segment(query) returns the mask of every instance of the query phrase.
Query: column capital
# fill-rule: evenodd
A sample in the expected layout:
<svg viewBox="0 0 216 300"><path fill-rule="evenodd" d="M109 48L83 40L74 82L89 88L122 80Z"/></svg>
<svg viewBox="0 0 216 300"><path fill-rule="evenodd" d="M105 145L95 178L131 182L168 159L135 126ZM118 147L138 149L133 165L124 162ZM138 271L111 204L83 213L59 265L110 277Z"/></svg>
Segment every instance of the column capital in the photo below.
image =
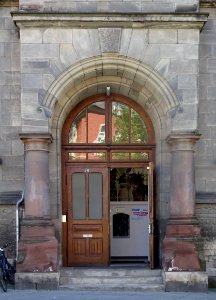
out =
<svg viewBox="0 0 216 300"><path fill-rule="evenodd" d="M25 146L25 151L48 151L48 147L51 142L52 144L53 139L51 134L49 133L22 133L18 135L20 136L20 138L24 144Z"/></svg>
<svg viewBox="0 0 216 300"><path fill-rule="evenodd" d="M199 140L201 136L202 135L197 132L171 132L171 133L166 139L167 143L171 145L172 147L171 152L178 151L194 151L194 147L198 140Z"/></svg>

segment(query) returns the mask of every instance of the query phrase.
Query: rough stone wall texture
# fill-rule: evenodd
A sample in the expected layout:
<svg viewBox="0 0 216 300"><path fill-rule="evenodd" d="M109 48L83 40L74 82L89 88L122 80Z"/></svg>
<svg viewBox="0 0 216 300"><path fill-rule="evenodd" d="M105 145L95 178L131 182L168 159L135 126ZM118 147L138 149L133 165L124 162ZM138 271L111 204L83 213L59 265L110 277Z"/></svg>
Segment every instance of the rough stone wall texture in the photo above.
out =
<svg viewBox="0 0 216 300"><path fill-rule="evenodd" d="M196 207L196 215L201 227L202 231L202 239L199 244L201 259L204 257L205 261L206 269L208 273L209 277L209 284L212 288L216 286L216 204L197 204Z"/></svg>
<svg viewBox="0 0 216 300"><path fill-rule="evenodd" d="M202 135L202 137L197 146L196 163L196 183L197 191L216 193L216 161L215 157L216 137L216 108L215 104L216 98L216 85L215 87L216 79L216 13L215 9L202 9L202 12L210 12L208 21L204 27L200 37L200 64L199 87L199 130Z"/></svg>
<svg viewBox="0 0 216 300"><path fill-rule="evenodd" d="M216 193L216 162L215 158L216 136L216 86L215 87L216 79L216 13L215 9L202 9L202 12L210 12L208 21L204 27L200 37L200 67L199 90L199 130L202 135L202 137L197 146L196 163L196 179L197 191Z"/></svg>
<svg viewBox="0 0 216 300"><path fill-rule="evenodd" d="M173 119L173 129L178 130L193 130L197 129L197 101L198 58L199 31L195 29L138 29L126 28L120 29L104 28L93 29L43 28L23 28L21 32L22 101L22 127L29 131L34 131L36 125L38 131L47 131L47 118L36 109L43 101L49 87L66 69L82 61L96 56L100 56L108 51L113 55L121 55L130 58L136 59L144 63L157 72L167 81L177 96L181 104L182 110L178 111ZM132 89L123 92L130 96ZM100 74L95 74L94 78L102 76ZM121 74L120 76L126 77L128 74ZM110 74L104 72L103 76ZM139 93L136 94L138 99ZM130 80L134 78L126 78ZM86 97L91 95L86 94Z"/></svg>
<svg viewBox="0 0 216 300"><path fill-rule="evenodd" d="M22 190L23 186L23 147L18 135L21 129L21 113L20 90L20 45L18 36L18 32L14 24L10 14L10 11L18 8L5 7L1 7L0 12L0 157L2 162L0 166L0 191L7 191Z"/></svg>
<svg viewBox="0 0 216 300"><path fill-rule="evenodd" d="M203 243L203 251L206 261L206 265L209 275L216 276L216 204L216 161L215 157L216 137L216 86L216 44L215 40L216 34L216 10L209 8L201 8L201 12L206 12L210 13L208 20L203 29L200 36L200 44L199 53L200 57L199 76L199 105L198 126L199 132L203 135L197 145L196 158L196 191L202 193L202 201L198 201L204 204L197 204L197 208L196 213L202 229ZM207 198L210 193L211 195L211 199ZM206 197L204 196L206 192Z"/></svg>
<svg viewBox="0 0 216 300"><path fill-rule="evenodd" d="M212 204L208 203L209 201L208 196L202 200L203 204L197 204L197 208L196 213L202 229L203 243L203 251L206 262L206 267L210 280L210 284L215 285L216 271L216 188L216 162L215 157L216 135L216 90L215 86L216 80L216 45L215 41L216 31L216 13L215 9L209 9L202 8L200 12L209 12L210 14L207 22L202 31L200 39L200 67L199 90L199 122L198 120L199 132L203 135L197 146L196 159L196 187L197 191L213 195L211 200Z"/></svg>
<svg viewBox="0 0 216 300"><path fill-rule="evenodd" d="M0 246L2 246L6 244L6 243L10 243L10 244L7 249L7 253L6 253L9 258L15 258L16 254L16 209L16 205L2 205L1 203L0 208Z"/></svg>
<svg viewBox="0 0 216 300"><path fill-rule="evenodd" d="M85 12L144 12L196 12L199 7L199 0L137 0L133 1L127 0L68 0L58 0L60 1L52 0L20 0L20 9L25 10L46 11Z"/></svg>

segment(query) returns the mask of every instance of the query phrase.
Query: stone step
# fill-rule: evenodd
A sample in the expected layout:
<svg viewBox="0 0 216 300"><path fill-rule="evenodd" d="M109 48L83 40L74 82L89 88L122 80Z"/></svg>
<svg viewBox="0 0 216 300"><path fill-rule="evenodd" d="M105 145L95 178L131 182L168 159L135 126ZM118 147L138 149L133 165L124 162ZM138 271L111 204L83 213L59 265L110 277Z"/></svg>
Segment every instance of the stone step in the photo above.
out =
<svg viewBox="0 0 216 300"><path fill-rule="evenodd" d="M142 285L134 284L106 284L88 285L79 284L75 285L60 285L59 289L62 290L67 290L86 291L164 291L165 289L163 284L146 284Z"/></svg>
<svg viewBox="0 0 216 300"><path fill-rule="evenodd" d="M162 284L162 278L158 276L159 277L154 276L146 277L137 276L133 277L126 276L128 277L117 277L111 276L113 277L107 277L100 276L96 277L60 277L60 284L67 285L71 284L72 285L82 284L84 285L91 284L89 285L108 284L130 284L128 283L135 284Z"/></svg>
<svg viewBox="0 0 216 300"><path fill-rule="evenodd" d="M89 290L120 291L124 290L139 291L164 291L164 286L162 282L161 270L152 270L141 268L117 268L113 267L103 268L77 268L62 268L60 278L60 289L79 290Z"/></svg>
<svg viewBox="0 0 216 300"><path fill-rule="evenodd" d="M132 268L114 268L108 267L110 268L62 268L61 271L61 276L64 277L72 276L73 277L95 277L101 276L106 277L110 277L117 276L115 277L132 276L140 276L144 277L157 276L161 276L161 270L158 269L154 270L145 269L139 268L136 269Z"/></svg>

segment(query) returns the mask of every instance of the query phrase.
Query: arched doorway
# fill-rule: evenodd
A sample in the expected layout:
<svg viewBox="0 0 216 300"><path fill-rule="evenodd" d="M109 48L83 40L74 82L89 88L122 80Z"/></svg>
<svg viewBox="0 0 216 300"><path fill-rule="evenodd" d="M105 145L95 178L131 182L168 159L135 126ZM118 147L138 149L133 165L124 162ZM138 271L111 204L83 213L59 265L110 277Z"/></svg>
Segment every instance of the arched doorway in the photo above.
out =
<svg viewBox="0 0 216 300"><path fill-rule="evenodd" d="M155 136L151 120L142 108L136 103L127 97L114 94L107 96L103 94L90 97L76 106L68 116L63 127L62 136L62 163L63 203L62 208L66 221L63 225L63 246L62 250L63 256L63 265L68 266L108 265L111 260L123 258L129 260L135 258L146 259L150 260L150 267L154 268L154 259L155 253L154 244L154 234L155 212L153 171L155 156Z"/></svg>

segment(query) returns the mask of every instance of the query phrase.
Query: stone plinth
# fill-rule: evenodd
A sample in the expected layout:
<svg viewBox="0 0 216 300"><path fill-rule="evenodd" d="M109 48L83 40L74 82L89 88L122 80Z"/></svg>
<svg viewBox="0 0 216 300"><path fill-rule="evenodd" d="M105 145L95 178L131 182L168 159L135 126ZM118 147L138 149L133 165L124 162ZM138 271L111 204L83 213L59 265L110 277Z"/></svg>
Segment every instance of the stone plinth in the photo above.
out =
<svg viewBox="0 0 216 300"><path fill-rule="evenodd" d="M24 219L21 225L21 238L19 242L18 256L17 267L17 272L56 272L58 269L58 243L55 237L55 233L54 226L50 219L35 218L33 219Z"/></svg>
<svg viewBox="0 0 216 300"><path fill-rule="evenodd" d="M46 290L53 290L58 289L59 283L59 273L54 272L46 273L39 273L41 272L35 273L36 272L32 273L16 273L15 278L16 283L15 286L16 289L27 289Z"/></svg>
<svg viewBox="0 0 216 300"><path fill-rule="evenodd" d="M181 292L182 291L199 292L203 292L208 290L208 275L204 272L164 272L165 290L165 291L169 292L170 291L177 291Z"/></svg>

